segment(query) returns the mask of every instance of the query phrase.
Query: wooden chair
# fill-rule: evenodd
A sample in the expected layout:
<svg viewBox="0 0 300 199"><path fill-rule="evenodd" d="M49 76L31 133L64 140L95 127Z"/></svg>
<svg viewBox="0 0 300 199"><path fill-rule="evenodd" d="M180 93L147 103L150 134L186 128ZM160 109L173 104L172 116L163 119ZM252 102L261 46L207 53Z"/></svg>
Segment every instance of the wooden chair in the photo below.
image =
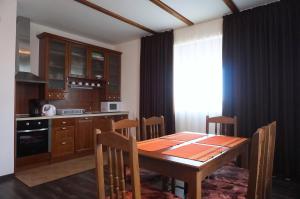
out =
<svg viewBox="0 0 300 199"><path fill-rule="evenodd" d="M272 180L273 168L274 154L275 150L276 132L276 121L270 123L265 129L267 133L266 134L266 140L267 140L265 149L266 157L265 155L264 168L264 178L263 183L264 183L262 192L263 190L264 198L266 199L270 199L272 194Z"/></svg>
<svg viewBox="0 0 300 199"><path fill-rule="evenodd" d="M139 120L138 119L134 120L125 119L115 122L112 119L111 123L111 127L112 131L116 131L121 133L123 135L127 137L131 134L135 133L134 134L136 138L136 140L140 141L141 139L140 133L140 129ZM132 130L134 127L135 131L133 132Z"/></svg>
<svg viewBox="0 0 300 199"><path fill-rule="evenodd" d="M95 130L96 142L96 169L97 181L98 199L103 199L107 198L116 199L114 198L123 199L131 199L129 198L137 199L146 198L169 199L180 199L168 192L161 192L160 190L151 188L146 186L141 187L140 181L139 170L139 166L138 153L136 141L134 136L130 135L127 137L117 132L112 131L110 132L102 132L98 129ZM131 180L131 192L126 191L126 180L123 172L124 166L125 158L128 158L126 162L128 162L130 166ZM104 162L104 148L107 154L108 170L108 182L109 196L111 197L106 197L105 187ZM127 156L123 154L127 152Z"/></svg>
<svg viewBox="0 0 300 199"><path fill-rule="evenodd" d="M214 123L215 125L215 133L217 136L218 132L218 123L219 125L219 134L228 135L230 135L228 131L229 131L230 128L227 127L232 126L233 126L234 135L236 138L237 134L237 118L235 115L232 119L232 117L228 117L222 116L212 117L206 116L206 132L208 135L209 131L209 124Z"/></svg>
<svg viewBox="0 0 300 199"><path fill-rule="evenodd" d="M132 195L133 199L140 199L141 197L138 156L137 147L135 139L133 136L126 137L116 132L102 132L98 129L96 129L96 170L98 186L98 199L106 199L105 193L104 172L104 160L103 149L105 145L106 147L108 159L109 188L109 192L110 198L127 198L125 186L124 168L124 164L123 153L126 152L129 154L129 162L131 173Z"/></svg>
<svg viewBox="0 0 300 199"><path fill-rule="evenodd" d="M233 174L237 175L244 170L240 168L234 169L237 167L232 167L233 170L230 170L230 166L226 166L228 177L231 179L221 178L215 178L215 176L211 179L207 179L203 181L202 192L203 198L206 199L218 198L221 196L225 198L235 198L244 197L254 199L262 199L263 197L262 189L264 176L263 171L263 167L265 156L266 132L264 128L260 128L253 136L251 142L251 149L249 170L249 174L247 186L245 187L239 184L230 183L238 180L234 177L229 175ZM222 171L218 173L222 175ZM216 189L212 189L213 186Z"/></svg>
<svg viewBox="0 0 300 199"><path fill-rule="evenodd" d="M143 140L151 139L160 137L165 135L165 129L164 116L156 117L154 116L147 119L143 117L142 120L142 126L143 136ZM148 172L144 172L144 174L143 178L147 180L144 181L150 180L157 177L157 175L156 173ZM165 190L167 189L169 178L167 177L163 177L162 180L162 189ZM173 193L175 193L175 179L172 178L171 181L171 188Z"/></svg>
<svg viewBox="0 0 300 199"><path fill-rule="evenodd" d="M163 136L165 135L165 130L164 117L162 116L158 117L151 117L147 119L146 120L143 116L142 121L142 126L143 136L143 140L151 139Z"/></svg>

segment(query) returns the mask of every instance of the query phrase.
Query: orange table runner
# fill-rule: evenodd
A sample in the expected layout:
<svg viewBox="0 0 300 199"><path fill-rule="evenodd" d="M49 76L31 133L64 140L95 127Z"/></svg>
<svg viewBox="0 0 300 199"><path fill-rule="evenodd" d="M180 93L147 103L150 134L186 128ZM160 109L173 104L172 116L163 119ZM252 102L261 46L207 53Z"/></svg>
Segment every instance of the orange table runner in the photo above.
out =
<svg viewBox="0 0 300 199"><path fill-rule="evenodd" d="M161 137L163 139L177 140L182 141L189 141L200 138L208 135L204 134L203 134L191 132L179 132L174 134Z"/></svg>
<svg viewBox="0 0 300 199"><path fill-rule="evenodd" d="M138 143L138 149L146 151L157 151L166 148L174 146L182 143L182 142L174 140L162 139L153 139L155 140L151 140L144 142L142 142Z"/></svg>
<svg viewBox="0 0 300 199"><path fill-rule="evenodd" d="M196 143L203 144L213 145L229 147L233 147L242 142L246 140L246 138L233 137L225 136L212 136L214 137L209 137L205 139L199 141Z"/></svg>
<svg viewBox="0 0 300 199"><path fill-rule="evenodd" d="M217 155L227 150L227 149L223 147L213 146L204 145L198 144L191 144L183 146L173 149L162 152L162 154L167 155L179 157L189 159L195 160L202 161L204 162Z"/></svg>

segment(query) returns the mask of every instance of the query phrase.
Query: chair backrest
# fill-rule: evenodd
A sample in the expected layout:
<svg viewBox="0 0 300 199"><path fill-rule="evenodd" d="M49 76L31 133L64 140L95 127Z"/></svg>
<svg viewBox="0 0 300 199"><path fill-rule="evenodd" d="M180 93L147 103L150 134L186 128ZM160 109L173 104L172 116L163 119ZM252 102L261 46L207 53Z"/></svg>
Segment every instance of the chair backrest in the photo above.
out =
<svg viewBox="0 0 300 199"><path fill-rule="evenodd" d="M263 184L264 182L263 191L264 197L265 199L269 199L271 198L272 190L272 181L273 165L275 148L276 134L276 121L274 121L267 126L265 127L266 131L266 140L265 151L264 170L264 177Z"/></svg>
<svg viewBox="0 0 300 199"><path fill-rule="evenodd" d="M261 128L257 130L257 131L253 136L251 142L251 146L250 161L249 170L248 189L247 198L256 199L262 199L263 197L262 189L264 176L263 173L263 166L265 153L266 133L264 128Z"/></svg>
<svg viewBox="0 0 300 199"><path fill-rule="evenodd" d="M140 199L141 197L139 167L137 147L135 138L132 136L127 137L117 132L102 132L98 129L95 130L96 142L96 171L97 177L98 199L105 199L104 162L104 149L106 150L107 156L108 166L108 170L109 192L110 198L120 198L125 199L126 197L125 181L124 172L124 158L123 154L128 152L129 161L131 177L132 193L132 197L135 199Z"/></svg>
<svg viewBox="0 0 300 199"><path fill-rule="evenodd" d="M162 116L158 117L151 117L147 119L146 120L143 116L142 120L142 124L143 140L151 139L163 136L165 135L165 130L164 117Z"/></svg>
<svg viewBox="0 0 300 199"><path fill-rule="evenodd" d="M236 138L237 134L237 118L236 116L232 117L221 116L213 117L206 116L206 132L208 135L209 131L209 125L210 123L214 123L215 125L215 134L218 134L218 124L219 126L219 134L228 135L230 135L230 128L228 127L233 126L234 135Z"/></svg>
<svg viewBox="0 0 300 199"><path fill-rule="evenodd" d="M135 133L136 140L140 141L141 139L140 133L140 129L139 120L138 119L134 120L125 119L115 122L112 119L111 124L111 129L114 131L120 132L123 135L127 137L131 134ZM135 129L135 131L134 132L131 130Z"/></svg>

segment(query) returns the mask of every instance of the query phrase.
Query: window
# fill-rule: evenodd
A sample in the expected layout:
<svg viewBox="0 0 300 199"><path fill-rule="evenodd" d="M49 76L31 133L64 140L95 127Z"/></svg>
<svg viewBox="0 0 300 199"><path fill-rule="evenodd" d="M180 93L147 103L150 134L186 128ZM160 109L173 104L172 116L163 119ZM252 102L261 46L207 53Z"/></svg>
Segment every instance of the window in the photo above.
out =
<svg viewBox="0 0 300 199"><path fill-rule="evenodd" d="M186 42L175 42L174 47L174 101L175 107L176 129L178 131L183 131L185 130L203 132L205 131L205 121L206 115L222 115L222 34L216 34L211 36L207 36Z"/></svg>

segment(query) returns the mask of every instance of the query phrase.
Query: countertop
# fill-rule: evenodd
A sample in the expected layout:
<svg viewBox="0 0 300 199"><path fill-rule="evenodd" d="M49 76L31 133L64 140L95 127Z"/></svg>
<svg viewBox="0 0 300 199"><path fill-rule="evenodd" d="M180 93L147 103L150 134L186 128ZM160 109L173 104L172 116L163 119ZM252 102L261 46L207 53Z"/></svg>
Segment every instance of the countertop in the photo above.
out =
<svg viewBox="0 0 300 199"><path fill-rule="evenodd" d="M88 113L76 115L58 115L47 117L49 116L44 116L32 117L24 115L20 116L17 115L16 117L16 121L33 120L50 119L68 118L88 117L106 116L121 115L127 115L130 113L127 111L122 111L118 112L106 112L92 113Z"/></svg>

